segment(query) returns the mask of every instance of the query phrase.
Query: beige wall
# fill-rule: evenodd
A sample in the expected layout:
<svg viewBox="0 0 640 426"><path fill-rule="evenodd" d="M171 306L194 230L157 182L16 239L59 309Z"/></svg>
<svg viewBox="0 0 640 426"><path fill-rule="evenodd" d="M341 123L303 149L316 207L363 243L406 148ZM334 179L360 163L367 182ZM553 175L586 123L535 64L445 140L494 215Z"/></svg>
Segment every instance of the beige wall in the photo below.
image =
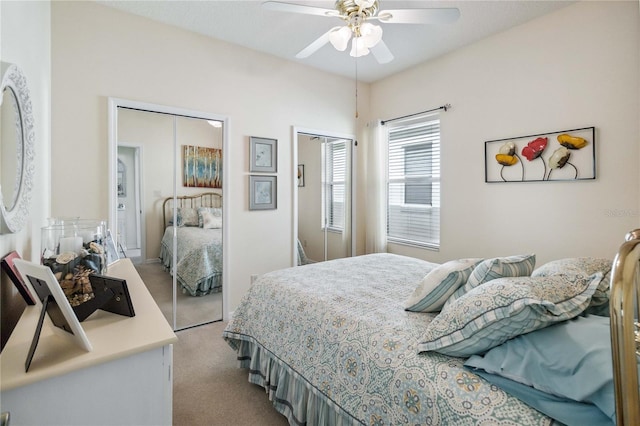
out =
<svg viewBox="0 0 640 426"><path fill-rule="evenodd" d="M391 250L437 262L459 257L535 252L539 263L558 257L590 255L612 257L627 229L638 227L640 199L637 162L640 158L638 116L639 27L637 2L580 2L382 81L360 88L358 131L368 119L394 117L449 103L454 107L442 116L443 141L442 154L442 248L437 252L393 246ZM230 117L230 194L224 199L231 204L230 232L230 311L236 306L250 282L250 275L291 265L292 191L295 167L291 146L291 125L349 133L354 133L353 82L345 79L86 2L55 2L52 7L53 138L52 211L55 215L107 216L107 193L89 189L91 181L106 184L107 96L212 112ZM513 184L484 184L484 141L595 125L597 144L597 177L596 181ZM262 212L248 212L248 139L252 135L279 139L278 210ZM364 209L367 187L364 162L366 146L358 145L358 254L364 250ZM85 200L80 206L70 193L57 190L81 175L86 183Z"/></svg>
<svg viewBox="0 0 640 426"><path fill-rule="evenodd" d="M224 195L232 213L225 220L229 227L228 273L229 293L229 310L233 310L250 284L250 276L291 265L293 253L292 196L296 168L292 156L292 125L343 133L354 133L354 82L296 64L147 20L90 2L57 2L52 3L52 86L53 90L52 163L52 213L59 216L72 215L107 218L108 214L107 173L107 97L114 97L213 113L229 117L229 167L225 176L229 181L229 194ZM249 135L278 139L278 209L271 211L248 211L248 193ZM78 186L82 200L62 188L72 183ZM367 87L363 86L359 93L359 103L368 106ZM366 108L360 107L360 114L367 116Z"/></svg>
<svg viewBox="0 0 640 426"><path fill-rule="evenodd" d="M39 261L41 232L40 228L46 224L46 219L49 215L50 195L50 106L51 102L50 31L50 4L46 2L11 2L1 1L0 6L0 61L16 64L25 74L30 91L34 124L35 173L33 183L31 206L31 214L23 230L17 233L0 235L0 257L14 250L28 260ZM7 332L11 329L17 314L24 308L24 302L4 273L2 273L0 301L3 341Z"/></svg>
<svg viewBox="0 0 640 426"><path fill-rule="evenodd" d="M561 257L586 256L613 257L628 230L640 226L640 182L638 175L640 136L639 120L640 30L638 2L600 2L584 1L491 37L430 62L371 85L371 117L386 119L450 103L454 107L442 115L442 215L441 250L437 252L394 246L390 250L438 262L469 256L484 257L532 252L537 254L538 264ZM596 126L597 177L596 181L492 184L484 183L484 141L577 128Z"/></svg>

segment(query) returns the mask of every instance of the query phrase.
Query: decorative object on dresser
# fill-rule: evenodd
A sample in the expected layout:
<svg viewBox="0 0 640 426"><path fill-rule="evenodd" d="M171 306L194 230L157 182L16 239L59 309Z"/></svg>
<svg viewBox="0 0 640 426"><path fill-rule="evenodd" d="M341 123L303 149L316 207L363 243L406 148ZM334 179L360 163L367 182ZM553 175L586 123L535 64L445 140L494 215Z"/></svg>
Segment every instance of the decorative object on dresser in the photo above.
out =
<svg viewBox="0 0 640 426"><path fill-rule="evenodd" d="M105 274L107 270L107 262L105 246L107 235L107 228L106 221L85 219L59 220L53 219L54 224L42 228L41 253L42 264L50 268L58 281L71 305L75 307L95 297L89 280L89 275L94 273Z"/></svg>
<svg viewBox="0 0 640 426"><path fill-rule="evenodd" d="M33 339L25 363L25 371L28 371L36 349L42 328L45 313L49 316L59 334L67 337L81 348L88 352L93 349L77 317L52 271L47 267L20 259L16 259L14 263L24 280L28 280L42 301L42 309Z"/></svg>

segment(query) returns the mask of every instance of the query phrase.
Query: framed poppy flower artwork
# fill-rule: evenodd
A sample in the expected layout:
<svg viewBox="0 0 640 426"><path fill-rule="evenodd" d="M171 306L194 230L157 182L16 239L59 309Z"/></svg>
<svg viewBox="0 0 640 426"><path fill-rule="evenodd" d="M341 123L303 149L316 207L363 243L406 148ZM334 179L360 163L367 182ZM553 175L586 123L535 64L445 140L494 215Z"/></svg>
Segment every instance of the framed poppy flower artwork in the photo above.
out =
<svg viewBox="0 0 640 426"><path fill-rule="evenodd" d="M544 181L566 181L592 179L596 179L595 150L595 127L582 128L487 141L485 143L485 183L509 182Z"/></svg>

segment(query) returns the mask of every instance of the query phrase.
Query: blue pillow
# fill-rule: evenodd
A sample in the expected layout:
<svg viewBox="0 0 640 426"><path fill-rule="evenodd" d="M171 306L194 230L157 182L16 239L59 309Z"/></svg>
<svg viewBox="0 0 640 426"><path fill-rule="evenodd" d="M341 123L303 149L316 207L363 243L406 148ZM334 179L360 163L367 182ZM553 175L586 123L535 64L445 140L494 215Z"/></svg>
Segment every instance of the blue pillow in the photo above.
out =
<svg viewBox="0 0 640 426"><path fill-rule="evenodd" d="M531 387L497 375L487 373L477 369L474 373L511 395L516 397L528 405L556 420L566 425L579 426L614 426L615 424L601 411L594 405L559 397L543 392Z"/></svg>
<svg viewBox="0 0 640 426"><path fill-rule="evenodd" d="M466 361L465 366L481 370L534 388L542 392L562 398L595 405L610 421L615 423L615 403L610 335L610 321L608 317L589 315L567 321L527 334L519 336L489 351L483 356L473 356ZM559 420L561 413L543 412Z"/></svg>

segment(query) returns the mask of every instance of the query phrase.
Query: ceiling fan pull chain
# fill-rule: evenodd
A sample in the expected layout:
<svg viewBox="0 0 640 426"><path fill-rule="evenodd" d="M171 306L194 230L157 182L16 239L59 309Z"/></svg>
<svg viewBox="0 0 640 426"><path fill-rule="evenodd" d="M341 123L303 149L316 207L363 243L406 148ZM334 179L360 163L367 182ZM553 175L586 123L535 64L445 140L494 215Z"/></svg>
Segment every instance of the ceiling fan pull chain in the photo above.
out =
<svg viewBox="0 0 640 426"><path fill-rule="evenodd" d="M359 116L358 109L358 59L356 56L355 61L355 116L356 120Z"/></svg>

